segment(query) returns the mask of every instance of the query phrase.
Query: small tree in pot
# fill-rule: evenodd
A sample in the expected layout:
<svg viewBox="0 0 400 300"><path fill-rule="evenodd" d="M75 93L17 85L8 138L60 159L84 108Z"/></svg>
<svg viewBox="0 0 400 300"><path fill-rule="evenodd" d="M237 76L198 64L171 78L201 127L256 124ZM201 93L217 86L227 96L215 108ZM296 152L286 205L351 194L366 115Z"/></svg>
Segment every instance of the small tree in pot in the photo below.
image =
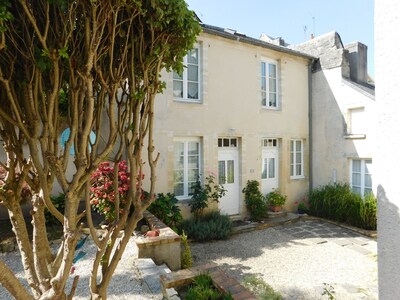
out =
<svg viewBox="0 0 400 300"><path fill-rule="evenodd" d="M267 201L267 205L268 204L271 211L275 212L279 212L282 208L282 207L285 203L287 198L287 196L283 194L278 190L273 190L272 192L268 193L266 197Z"/></svg>

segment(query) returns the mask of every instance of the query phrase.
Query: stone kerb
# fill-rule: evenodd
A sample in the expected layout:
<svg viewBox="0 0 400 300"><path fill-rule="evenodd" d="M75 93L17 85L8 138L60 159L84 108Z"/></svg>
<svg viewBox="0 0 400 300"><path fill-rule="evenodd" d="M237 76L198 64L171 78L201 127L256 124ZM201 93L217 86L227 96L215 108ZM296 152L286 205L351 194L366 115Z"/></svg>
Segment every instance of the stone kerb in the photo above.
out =
<svg viewBox="0 0 400 300"><path fill-rule="evenodd" d="M165 263L172 271L181 270L181 237L170 228L149 212L145 210L144 217L148 223L151 230L159 230L159 236L153 237L140 237L136 239L136 244L138 248L138 258L152 258L157 265Z"/></svg>

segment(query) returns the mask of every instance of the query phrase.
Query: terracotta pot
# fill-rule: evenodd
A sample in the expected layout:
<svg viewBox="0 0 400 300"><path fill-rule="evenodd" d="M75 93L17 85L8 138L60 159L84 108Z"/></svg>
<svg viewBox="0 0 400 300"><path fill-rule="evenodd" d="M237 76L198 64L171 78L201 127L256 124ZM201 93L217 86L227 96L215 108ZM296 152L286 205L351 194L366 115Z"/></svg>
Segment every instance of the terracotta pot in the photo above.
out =
<svg viewBox="0 0 400 300"><path fill-rule="evenodd" d="M280 212L282 208L282 206L279 206L271 205L269 206L271 211L274 212Z"/></svg>

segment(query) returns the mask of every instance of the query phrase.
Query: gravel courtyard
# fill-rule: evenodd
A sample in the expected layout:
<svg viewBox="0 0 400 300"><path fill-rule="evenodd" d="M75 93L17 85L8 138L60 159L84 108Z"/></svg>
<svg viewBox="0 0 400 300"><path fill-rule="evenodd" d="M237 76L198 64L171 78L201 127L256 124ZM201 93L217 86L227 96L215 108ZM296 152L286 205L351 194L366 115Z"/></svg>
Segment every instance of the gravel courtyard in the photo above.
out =
<svg viewBox="0 0 400 300"><path fill-rule="evenodd" d="M327 296L321 296L327 283L333 287L335 299L378 299L377 282L377 247L376 240L368 238L350 230L328 223L309 220L236 235L225 241L191 244L191 249L194 260L194 266L209 262L214 262L240 281L244 276L252 274L260 276L286 299L328 299Z"/></svg>

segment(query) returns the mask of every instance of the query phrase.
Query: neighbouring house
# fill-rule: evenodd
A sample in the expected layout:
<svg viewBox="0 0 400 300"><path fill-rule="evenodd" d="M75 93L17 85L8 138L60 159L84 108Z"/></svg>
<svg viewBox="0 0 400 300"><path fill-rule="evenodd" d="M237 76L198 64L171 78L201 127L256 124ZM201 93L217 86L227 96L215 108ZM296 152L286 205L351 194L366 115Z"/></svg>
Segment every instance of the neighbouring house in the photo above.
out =
<svg viewBox="0 0 400 300"><path fill-rule="evenodd" d="M217 180L228 191L217 206L221 211L232 216L245 217L246 213L242 191L248 180L256 180L260 182L263 195L277 188L289 197L285 209L294 210L294 202L307 194L309 187L309 88L310 67L315 57L280 45L248 37L236 31L202 24L203 31L198 38L196 46L185 58L186 68L181 76L175 73L163 73L167 88L156 98L154 135L156 150L161 154L157 169L157 192L173 192L180 201L183 214L187 217L191 211L187 205L193 191L193 186L199 177L202 181L210 174L215 174Z"/></svg>
<svg viewBox="0 0 400 300"><path fill-rule="evenodd" d="M374 86L370 81L367 71L367 46L357 41L344 46L338 33L330 32L298 45L288 47L315 56L319 58L313 69L312 76L311 135L312 150L311 163L311 180L313 188L330 183L345 182L350 184L353 191L363 196L367 193L373 192L373 165L372 152L374 148L372 137L374 133L374 121L376 109Z"/></svg>

